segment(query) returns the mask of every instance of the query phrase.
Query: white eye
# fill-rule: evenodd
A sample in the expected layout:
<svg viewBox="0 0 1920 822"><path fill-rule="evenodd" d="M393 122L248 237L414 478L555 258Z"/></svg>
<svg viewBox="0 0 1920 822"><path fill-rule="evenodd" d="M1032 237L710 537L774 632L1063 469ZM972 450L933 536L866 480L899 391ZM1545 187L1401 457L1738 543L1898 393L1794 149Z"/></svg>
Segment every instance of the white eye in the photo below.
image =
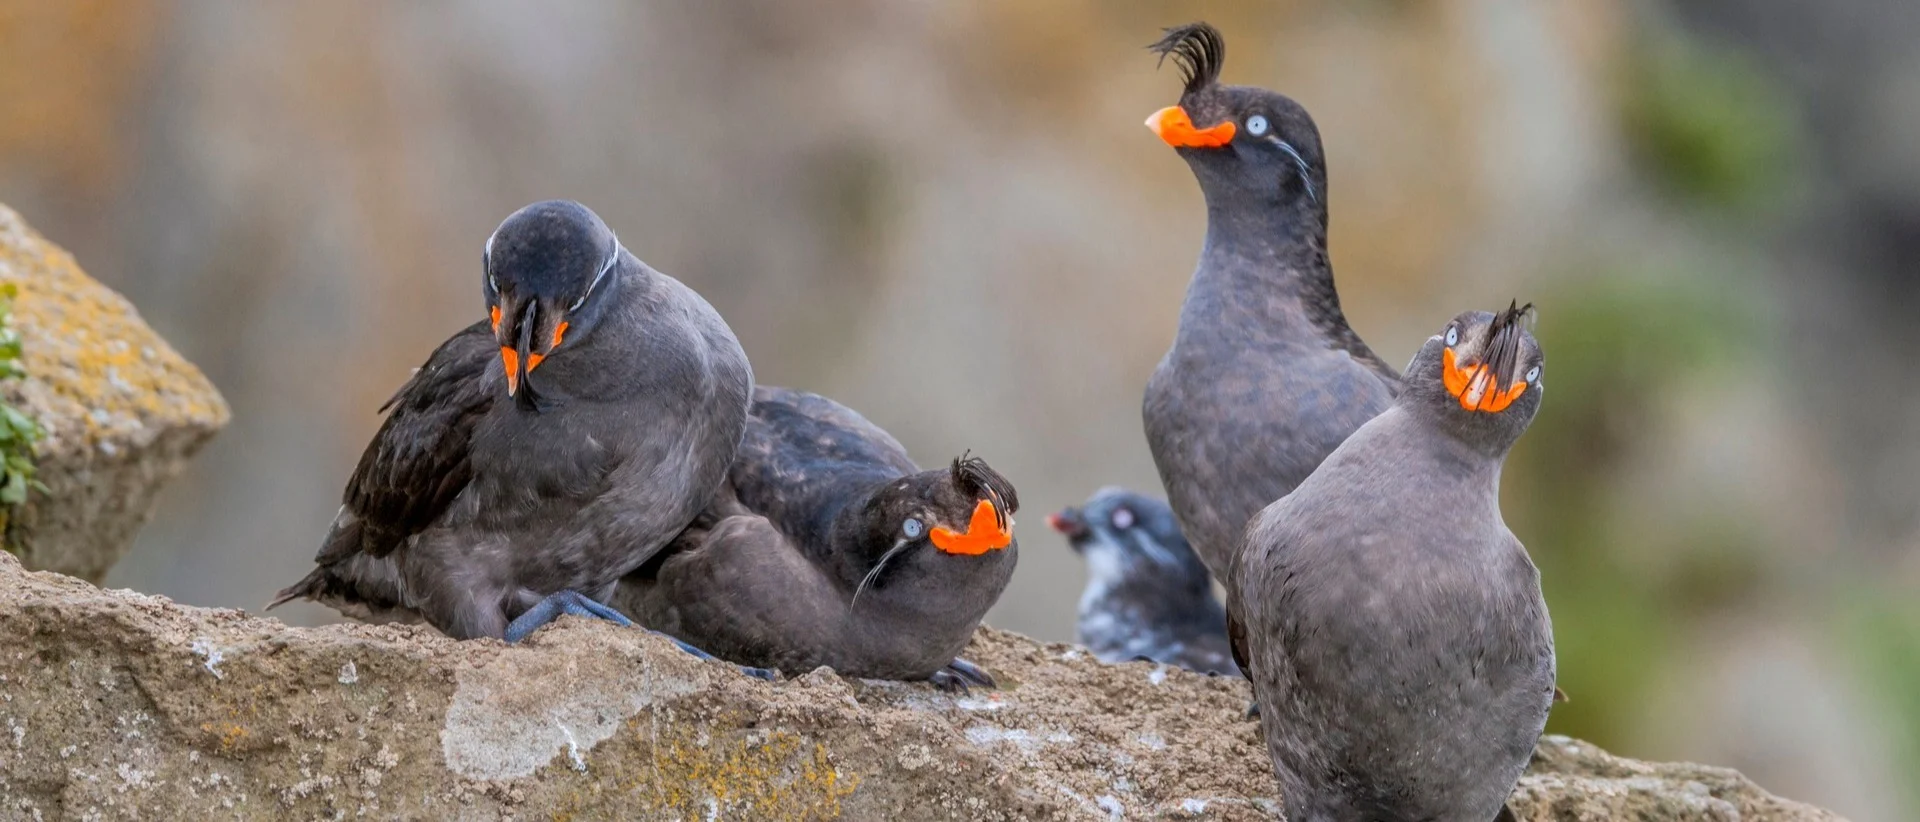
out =
<svg viewBox="0 0 1920 822"><path fill-rule="evenodd" d="M1264 116L1256 114L1248 118L1246 122L1246 128L1249 133L1255 136L1264 135L1268 130L1268 124L1267 120Z"/></svg>
<svg viewBox="0 0 1920 822"><path fill-rule="evenodd" d="M1457 327L1449 327L1445 339L1445 344L1450 347L1458 343L1459 332Z"/></svg>
<svg viewBox="0 0 1920 822"><path fill-rule="evenodd" d="M904 535L909 539L918 539L924 532L924 526L921 521L915 518L910 518L905 520L902 527Z"/></svg>
<svg viewBox="0 0 1920 822"><path fill-rule="evenodd" d="M1121 530L1125 530L1130 528L1134 525L1135 519L1134 513L1130 509L1122 507L1115 510L1111 515L1111 522L1114 528Z"/></svg>
<svg viewBox="0 0 1920 822"><path fill-rule="evenodd" d="M1524 381L1530 385L1536 384L1540 374L1540 367L1537 365L1529 369L1525 376Z"/></svg>

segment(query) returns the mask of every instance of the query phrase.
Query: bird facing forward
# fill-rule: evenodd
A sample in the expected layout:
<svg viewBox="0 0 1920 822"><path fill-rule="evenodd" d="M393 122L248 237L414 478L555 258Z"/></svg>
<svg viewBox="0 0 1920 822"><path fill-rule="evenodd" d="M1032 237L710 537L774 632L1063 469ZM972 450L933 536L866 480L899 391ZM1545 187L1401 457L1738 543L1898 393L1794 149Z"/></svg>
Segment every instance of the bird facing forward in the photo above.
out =
<svg viewBox="0 0 1920 822"><path fill-rule="evenodd" d="M1229 583L1230 605L1239 618L1235 649L1251 677L1289 820L1494 820L1534 750L1556 692L1552 630L1536 567L1500 515L1498 485L1504 456L1534 418L1543 394L1541 349L1521 323L1527 310L1514 306L1500 313L1462 313L1422 346L1406 372L1404 389L1392 407L1354 432L1302 485L1255 517Z"/></svg>
<svg viewBox="0 0 1920 822"><path fill-rule="evenodd" d="M362 620L423 620L452 637L520 637L563 612L626 620L600 603L622 576L642 564L684 528L711 497L738 449L753 383L747 357L725 321L697 293L632 256L596 214L576 202L547 200L511 214L485 243L482 288L488 316L444 342L383 408L392 411L361 457L310 574L278 595L273 606L297 598L315 600Z"/></svg>

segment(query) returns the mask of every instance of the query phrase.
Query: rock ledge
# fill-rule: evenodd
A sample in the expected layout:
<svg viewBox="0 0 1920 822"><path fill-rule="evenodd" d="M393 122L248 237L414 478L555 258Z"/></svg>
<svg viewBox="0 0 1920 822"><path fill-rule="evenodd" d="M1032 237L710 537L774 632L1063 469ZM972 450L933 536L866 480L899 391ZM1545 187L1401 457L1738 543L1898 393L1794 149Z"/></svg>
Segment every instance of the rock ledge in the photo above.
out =
<svg viewBox="0 0 1920 822"><path fill-rule="evenodd" d="M0 281L18 284L13 320L23 340L21 363L28 376L1 384L0 396L37 420L48 434L35 448L38 476L48 491L32 493L7 522L7 542L30 567L63 572L97 582L124 554L148 516L158 492L229 418L228 406L204 375L146 325L128 300L87 276L68 254L32 230L16 213L0 204Z"/></svg>
<svg viewBox="0 0 1920 822"><path fill-rule="evenodd" d="M0 819L189 818L951 820L1276 819L1274 787L1254 725L1239 718L1249 693L1244 683L1140 663L1103 666L1076 649L983 629L968 653L1003 682L1003 690L954 698L919 685L848 680L820 670L777 684L748 679L719 664L702 663L641 632L567 618L517 647L490 641L456 642L417 627L344 625L304 630L234 611L190 608L129 591L105 591L64 575L25 572L13 557L0 554L0 620L8 640L0 672ZM1517 794L1516 809L1528 820L1830 820L1831 814L1769 795L1732 770L1626 761L1574 740L1549 737Z"/></svg>

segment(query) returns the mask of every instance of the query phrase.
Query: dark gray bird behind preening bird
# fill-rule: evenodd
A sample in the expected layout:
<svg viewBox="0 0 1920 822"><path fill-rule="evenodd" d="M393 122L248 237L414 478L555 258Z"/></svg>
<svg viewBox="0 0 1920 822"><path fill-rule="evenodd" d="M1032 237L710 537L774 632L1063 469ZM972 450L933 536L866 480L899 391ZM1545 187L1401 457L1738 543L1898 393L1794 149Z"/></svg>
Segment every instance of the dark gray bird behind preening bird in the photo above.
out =
<svg viewBox="0 0 1920 822"><path fill-rule="evenodd" d="M814 394L760 385L756 392L740 453L709 509L659 557L623 580L611 603L641 622L738 664L799 673L826 665L847 676L902 680L930 679L939 686L993 685L987 673L957 657L1006 586L1018 560L1011 516L1019 506L1014 486L978 457L963 457L937 469L921 471L892 436L849 408Z"/></svg>
<svg viewBox="0 0 1920 822"><path fill-rule="evenodd" d="M1239 674L1229 648L1225 610L1213 593L1210 574L1181 533L1172 511L1164 501L1110 486L1097 491L1082 507L1065 509L1048 517L1049 526L1065 536L1073 550L1086 560L1089 577L1078 606L1077 641L1105 662L1118 662L1144 659L1204 673Z"/></svg>
<svg viewBox="0 0 1920 822"><path fill-rule="evenodd" d="M711 497L738 449L753 383L747 357L726 323L700 295L631 255L596 214L575 202L549 201L529 205L505 219L485 245L483 291L490 315L444 342L383 408L392 410L347 483L343 503L307 577L279 593L274 605L296 598L316 600L353 617L375 620L423 620L453 637L518 637L562 611L622 620L596 602L683 529Z"/></svg>
<svg viewBox="0 0 1920 822"><path fill-rule="evenodd" d="M1155 113L1148 124L1185 159L1198 181L1208 212L1205 240L1181 312L1176 339L1146 386L1143 415L1148 444L1183 531L1214 576L1224 579L1251 516L1298 485L1348 435L1391 404L1400 379L1350 328L1340 307L1327 254L1327 180L1319 133L1309 114L1293 100L1265 89L1220 84L1224 40L1209 24L1197 23L1172 29L1152 49L1180 66L1185 85L1178 104Z"/></svg>
<svg viewBox="0 0 1920 822"><path fill-rule="evenodd" d="M1514 307L1500 313L1467 312L1425 343L1413 359L1395 405L1354 432L1301 486L1254 517L1229 584L1229 607L1236 617L1235 651L1250 673L1289 821L1494 820L1530 757L1554 699L1555 667L1551 627L1536 568L1499 513L1498 483L1504 456L1532 421L1542 398L1543 353L1521 322L1527 310Z"/></svg>

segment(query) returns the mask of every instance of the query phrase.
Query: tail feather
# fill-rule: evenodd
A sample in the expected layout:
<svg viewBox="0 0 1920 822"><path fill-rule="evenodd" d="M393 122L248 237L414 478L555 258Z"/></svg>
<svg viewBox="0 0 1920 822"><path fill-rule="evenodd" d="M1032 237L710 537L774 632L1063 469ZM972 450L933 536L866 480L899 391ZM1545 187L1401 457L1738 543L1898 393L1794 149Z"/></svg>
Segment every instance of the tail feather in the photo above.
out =
<svg viewBox="0 0 1920 822"><path fill-rule="evenodd" d="M273 600L267 604L263 610L271 610L295 599L315 599L327 586L327 576L330 569L326 566L321 566L316 568L298 582L279 591Z"/></svg>

